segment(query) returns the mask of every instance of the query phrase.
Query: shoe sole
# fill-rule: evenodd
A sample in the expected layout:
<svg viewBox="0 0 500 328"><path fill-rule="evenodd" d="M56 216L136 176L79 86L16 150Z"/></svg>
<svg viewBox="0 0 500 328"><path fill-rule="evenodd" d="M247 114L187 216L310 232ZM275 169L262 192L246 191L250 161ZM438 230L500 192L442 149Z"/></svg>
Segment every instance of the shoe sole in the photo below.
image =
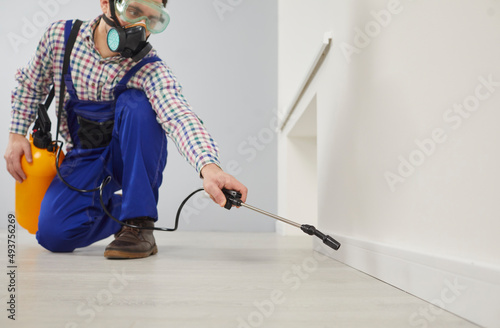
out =
<svg viewBox="0 0 500 328"><path fill-rule="evenodd" d="M149 256L154 255L158 252L158 248L155 244L151 251L143 252L129 252L118 250L105 250L104 254L104 258L105 257L109 259L131 259L144 258Z"/></svg>

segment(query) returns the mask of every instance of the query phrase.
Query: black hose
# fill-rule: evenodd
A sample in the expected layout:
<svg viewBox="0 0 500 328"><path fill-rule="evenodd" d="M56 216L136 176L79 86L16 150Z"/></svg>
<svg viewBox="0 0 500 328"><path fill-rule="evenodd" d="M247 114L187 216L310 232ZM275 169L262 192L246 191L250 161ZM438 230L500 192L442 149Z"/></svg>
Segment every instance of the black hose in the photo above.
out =
<svg viewBox="0 0 500 328"><path fill-rule="evenodd" d="M116 218L109 212L104 203L102 193L105 186L111 181L111 177L109 176L104 179L99 188L100 195L100 203L104 211L109 217L123 226L126 226L131 228L149 230L155 230L159 231L172 232L177 230L181 211L186 202L195 194L199 192L205 190L202 188L198 189L193 192L188 196L186 197L179 207L176 215L174 228L152 227L143 227L130 224L121 221Z"/></svg>

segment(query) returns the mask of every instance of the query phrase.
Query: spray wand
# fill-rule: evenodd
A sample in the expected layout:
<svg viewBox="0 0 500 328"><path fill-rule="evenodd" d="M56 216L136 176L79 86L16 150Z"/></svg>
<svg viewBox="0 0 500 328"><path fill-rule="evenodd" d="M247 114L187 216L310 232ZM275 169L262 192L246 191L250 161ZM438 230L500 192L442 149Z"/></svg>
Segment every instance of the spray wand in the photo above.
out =
<svg viewBox="0 0 500 328"><path fill-rule="evenodd" d="M226 203L224 207L229 210L234 206L242 206L275 219L293 226L301 229L305 233L309 235L314 235L323 241L323 243L335 250L339 249L341 245L340 243L330 236L324 234L313 226L305 224L300 224L295 222L276 215L262 210L253 206L247 204L241 201L242 194L238 192L233 190L222 189L223 192L226 198Z"/></svg>

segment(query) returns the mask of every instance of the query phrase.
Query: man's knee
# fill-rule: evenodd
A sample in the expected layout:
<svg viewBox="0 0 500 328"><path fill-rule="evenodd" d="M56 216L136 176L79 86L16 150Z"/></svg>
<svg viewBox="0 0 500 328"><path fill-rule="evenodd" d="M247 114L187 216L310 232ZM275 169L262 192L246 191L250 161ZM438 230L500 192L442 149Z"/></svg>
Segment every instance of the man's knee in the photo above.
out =
<svg viewBox="0 0 500 328"><path fill-rule="evenodd" d="M48 250L54 252L72 252L76 247L75 245L77 240L75 232L65 226L62 222L58 224L52 224L49 222L55 222L52 220L43 219L39 221L38 230L36 234L37 239L39 244Z"/></svg>

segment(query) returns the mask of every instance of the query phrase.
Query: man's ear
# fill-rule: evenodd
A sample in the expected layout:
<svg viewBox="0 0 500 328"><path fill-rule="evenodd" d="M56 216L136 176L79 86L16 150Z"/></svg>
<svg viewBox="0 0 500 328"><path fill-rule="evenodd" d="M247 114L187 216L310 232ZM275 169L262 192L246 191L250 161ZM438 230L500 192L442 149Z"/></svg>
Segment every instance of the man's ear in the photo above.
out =
<svg viewBox="0 0 500 328"><path fill-rule="evenodd" d="M103 13L104 14L110 15L108 14L110 14L109 5L109 1L111 0L100 0L101 9Z"/></svg>

